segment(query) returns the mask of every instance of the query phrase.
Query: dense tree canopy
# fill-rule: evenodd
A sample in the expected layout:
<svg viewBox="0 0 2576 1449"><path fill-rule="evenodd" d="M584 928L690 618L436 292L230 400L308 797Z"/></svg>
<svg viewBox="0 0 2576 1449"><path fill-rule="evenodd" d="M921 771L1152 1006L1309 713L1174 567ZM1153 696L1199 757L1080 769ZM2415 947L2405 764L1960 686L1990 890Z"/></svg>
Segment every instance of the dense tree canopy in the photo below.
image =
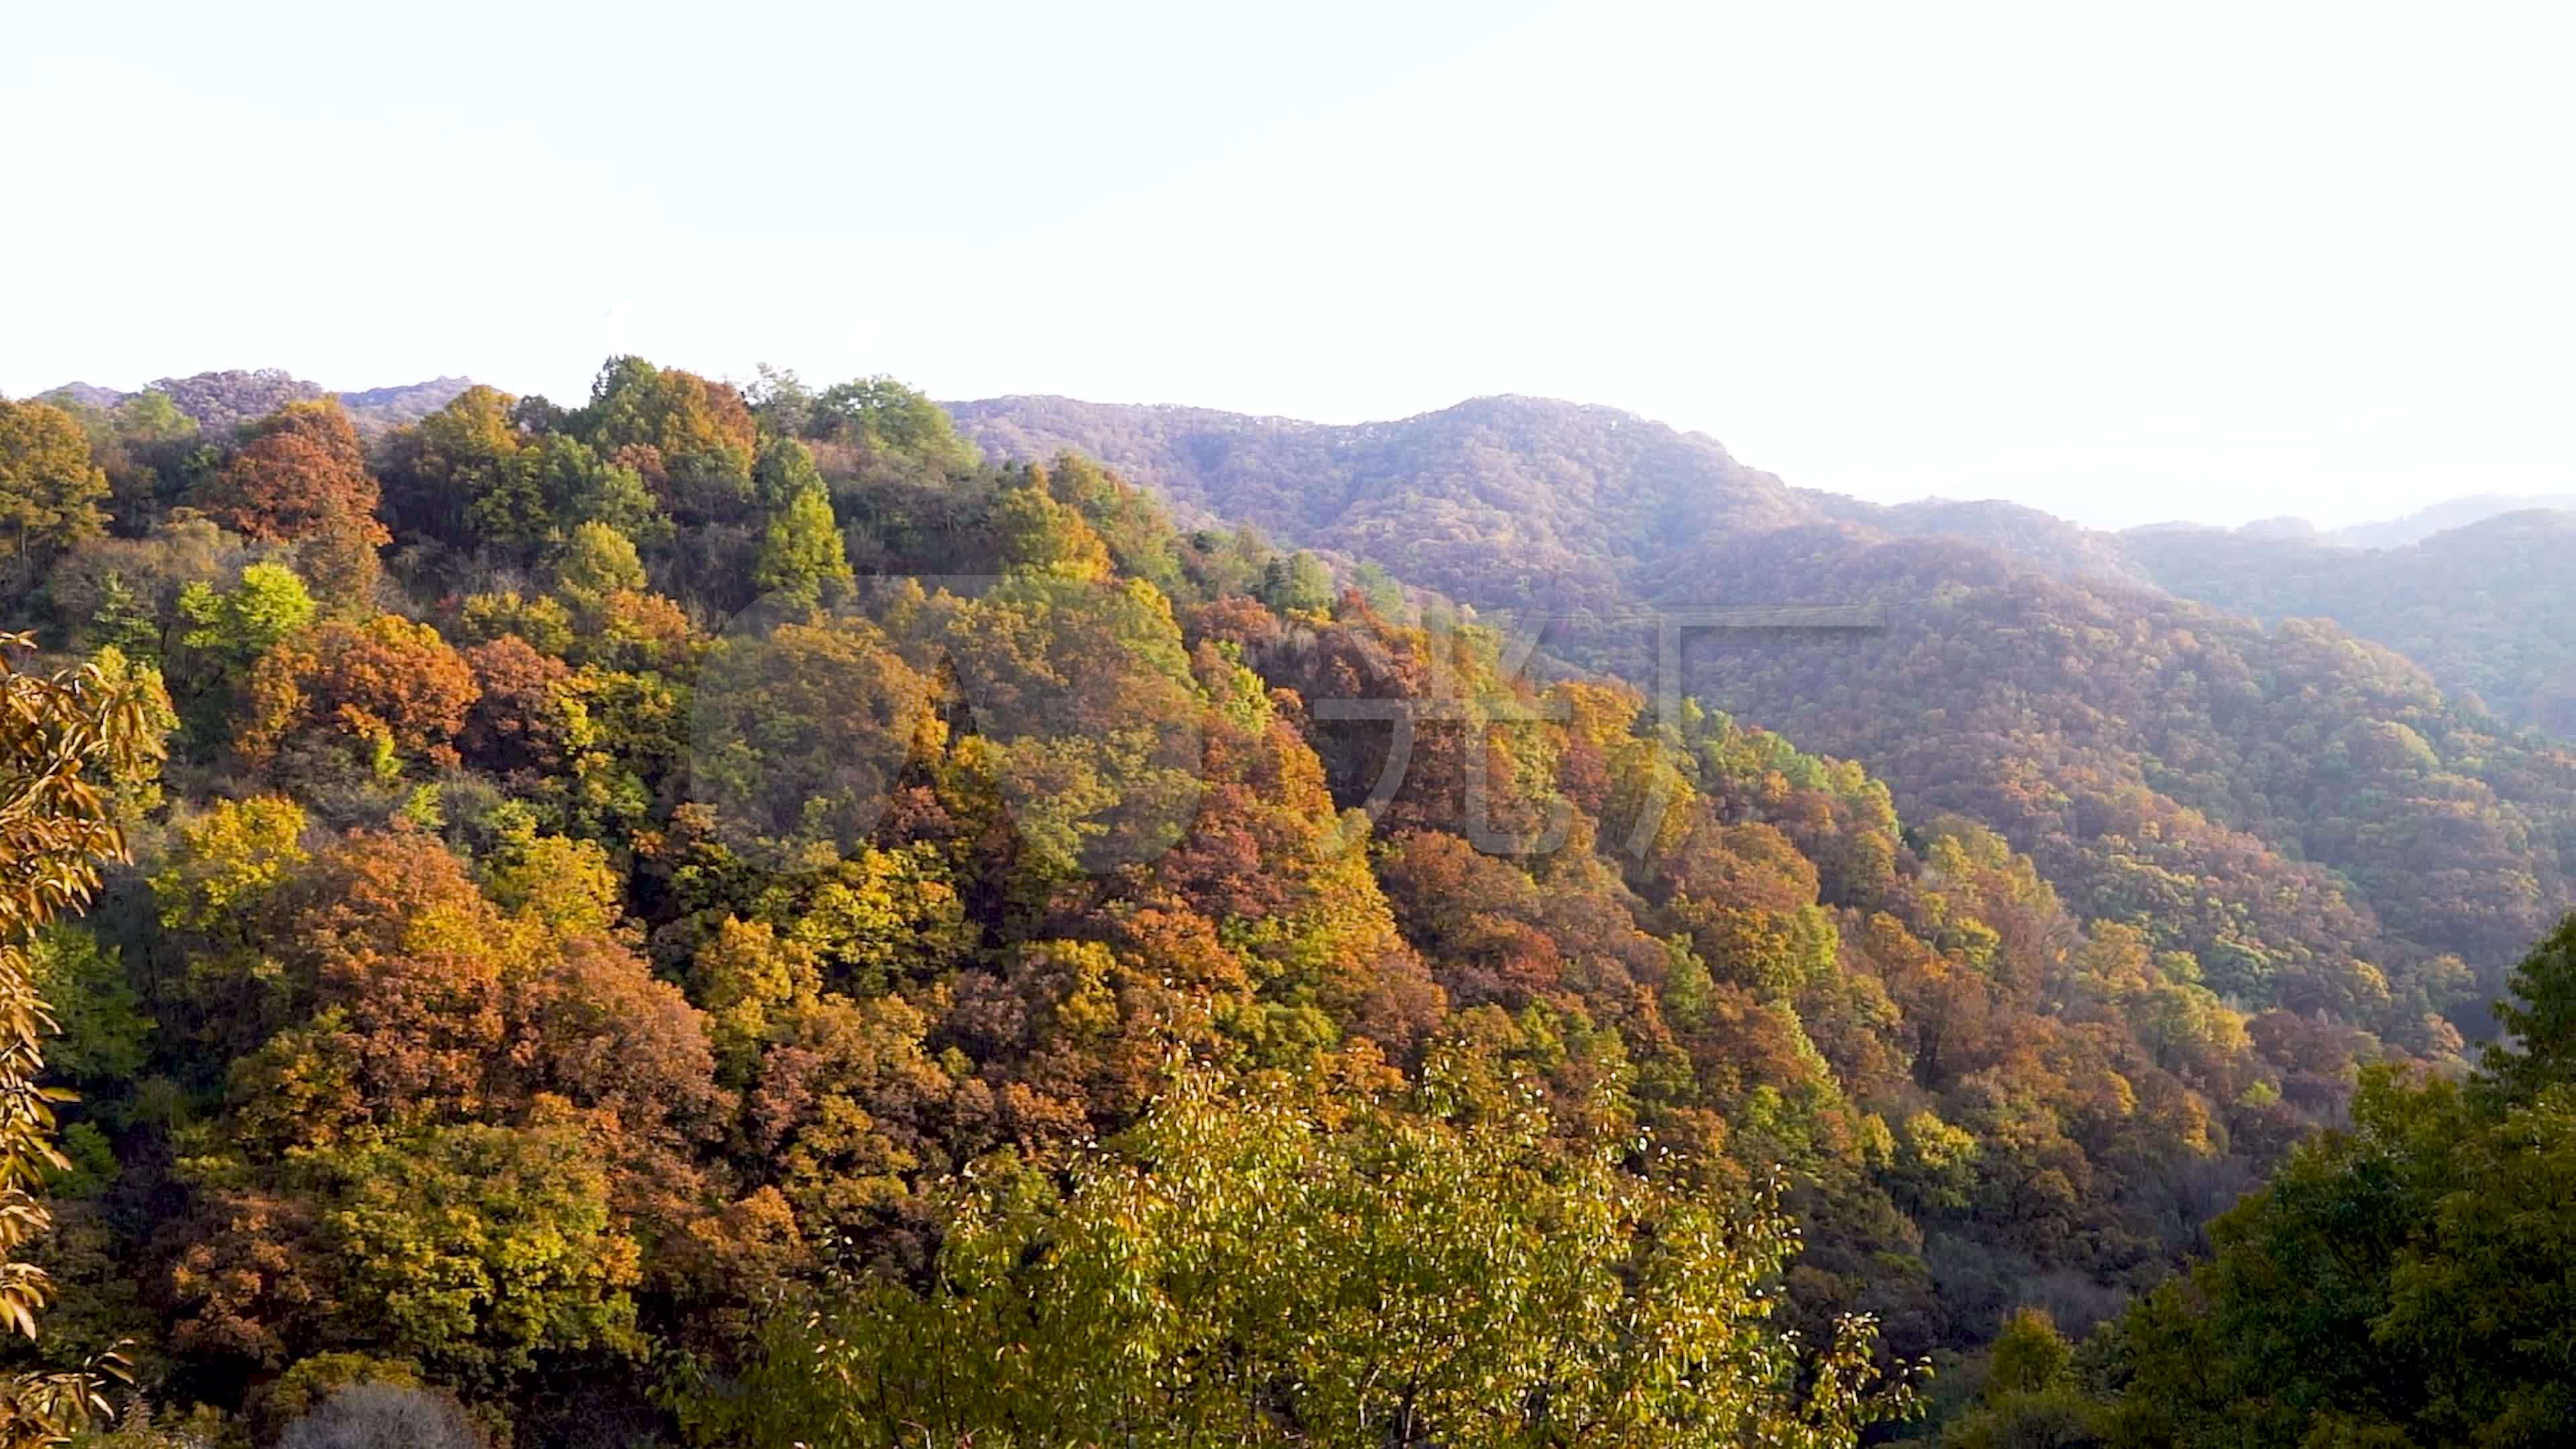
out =
<svg viewBox="0 0 2576 1449"><path fill-rule="evenodd" d="M2485 1072L2465 1083L2373 1072L2356 1099L2353 1124L2300 1146L2273 1181L2213 1225L2214 1257L2144 1298L2086 1349L2097 1398L2075 1400L2103 1442L2120 1446L2549 1445L2576 1434L2576 1396L2568 1376L2576 1258L2567 1205L2576 1186L2576 1078L2553 1030L2576 983L2576 920L2569 922L2517 969L2508 1021L2533 1036L2491 1052Z"/></svg>
<svg viewBox="0 0 2576 1449"><path fill-rule="evenodd" d="M2481 1085L2397 1095L2414 1072L2464 1071L2484 992L2564 901L2566 758L2472 722L2408 667L2319 625L2271 633L2043 575L1976 576L1992 556L1789 532L1808 506L1696 440L1598 435L1549 466L1626 471L1521 519L1591 581L1593 659L1629 662L1603 624L1683 546L1750 598L1830 573L1855 601L1936 600L1888 635L1806 653L1738 650L1697 701L1572 672L1472 605L1539 602L1544 578L1487 576L1529 410L1468 409L1437 448L1207 465L1292 511L1347 483L1354 516L1296 552L1243 527L1197 527L1079 453L989 462L933 403L893 381L725 383L618 357L576 407L465 386L381 429L302 395L188 429L137 398L52 414L43 449L104 519L45 539L1 604L171 739L167 771L121 773L75 803L135 842L88 915L11 944L60 1035L60 1155L22 1176L61 1226L35 1246L60 1300L16 1371L58 1373L131 1341L135 1445L312 1440L369 1415L516 1445L1227 1442L1853 1445L1930 1358L1943 1421L1974 1444L2129 1422L2108 1368L2154 1385L2162 1334L2200 1335L2210 1267L2123 1310L2207 1245L2203 1226L2286 1158L2279 1202L2351 1148L2294 1145L2362 1095L2361 1132L2449 1153L2422 1181L2498 1179L2501 1202L2544 1203L2565 1002L2537 956ZM2430 1207L2412 1231L2473 1268L2404 1276L2414 1333L2481 1294L2538 1228ZM2546 1421L2556 1402L2518 1387L2554 1339L2498 1338L2495 1377L2440 1386L2442 1426ZM1432 514L1396 483L1453 446L1486 458ZM1768 530L1777 558L1724 552L1735 526Z"/></svg>
<svg viewBox="0 0 2576 1449"><path fill-rule="evenodd" d="M2453 694L2511 726L2535 726L2563 740L2576 740L2576 591L2565 565L2576 523L2563 498L2553 511L2530 509L2502 513L2395 548L2340 548L2320 539L2198 529L2145 530L2122 537L2124 547L2158 583L2174 592L2267 620L2324 617L2420 663Z"/></svg>
<svg viewBox="0 0 2576 1449"><path fill-rule="evenodd" d="M930 1280L919 1290L878 1277L835 1289L813 1324L779 1323L743 1381L685 1401L691 1426L713 1441L858 1446L993 1444L1654 1445L1848 1445L1870 1423L1902 1414L1910 1385L1877 1383L1864 1323L1848 1322L1812 1365L1774 1327L1762 1285L1787 1256L1793 1228L1765 1202L1734 1223L1628 1172L1610 1152L1559 1147L1544 1114L1526 1103L1470 1119L1443 1101L1441 1066L1432 1064L1419 1102L1308 1103L1224 1090L1211 1072L1187 1071L1112 1149L1076 1160L1068 1189L1008 1161L989 1169L953 1204Z"/></svg>
<svg viewBox="0 0 2576 1449"><path fill-rule="evenodd" d="M17 567L23 571L31 565L31 556L47 557L101 529L106 517L98 505L110 491L107 476L92 460L89 439L69 414L41 402L14 403L0 398L0 529L4 529Z"/></svg>

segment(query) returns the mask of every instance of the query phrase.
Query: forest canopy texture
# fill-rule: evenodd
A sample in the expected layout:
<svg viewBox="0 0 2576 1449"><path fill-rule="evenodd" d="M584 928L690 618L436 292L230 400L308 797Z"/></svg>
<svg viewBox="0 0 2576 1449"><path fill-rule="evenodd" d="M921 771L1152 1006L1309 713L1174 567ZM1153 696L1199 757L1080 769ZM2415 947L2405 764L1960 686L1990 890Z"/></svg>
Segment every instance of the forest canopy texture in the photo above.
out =
<svg viewBox="0 0 2576 1449"><path fill-rule="evenodd" d="M1969 1444L2551 1444L2570 1427L2555 1280L2571 1035L2567 852L2576 851L2576 760L2327 621L2265 627L2106 573L1896 527L1841 519L1696 440L1619 431L1589 410L1467 413L1481 473L1448 468L1440 429L1359 451L1292 435L1124 479L1061 411L946 410L891 379L733 385L621 357L567 403L461 384L337 396L266 373L0 404L0 605L8 624L15 780L5 808L16 1109L8 1170L13 1444L875 1445L1837 1445L1923 1435ZM1877 607L1887 626L1846 638L1695 638L1686 681L1655 678L1654 609L1779 603ZM1573 600L1552 636L1527 628L1542 584Z"/></svg>

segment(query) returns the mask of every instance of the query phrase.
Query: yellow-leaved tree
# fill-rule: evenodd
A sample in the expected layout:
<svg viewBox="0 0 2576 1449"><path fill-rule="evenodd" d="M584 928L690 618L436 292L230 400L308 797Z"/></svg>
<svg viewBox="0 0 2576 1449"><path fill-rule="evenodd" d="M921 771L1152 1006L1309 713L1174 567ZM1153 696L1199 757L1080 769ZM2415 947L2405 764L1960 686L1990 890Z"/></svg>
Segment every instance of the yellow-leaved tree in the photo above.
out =
<svg viewBox="0 0 2576 1449"><path fill-rule="evenodd" d="M1183 1070L1135 1128L1058 1174L995 1159L954 1188L937 1258L917 1283L862 1270L825 1291L806 1313L778 1312L754 1363L676 1386L670 1399L697 1443L849 1449L1049 1449L1053 1446L1299 1445L1312 1449L1584 1449L1852 1449L1871 1425L1906 1416L1915 1402L1915 1370L1884 1377L1873 1361L1873 1326L1856 1318L1812 1351L1770 1320L1796 1232L1769 1191L1731 1209L1625 1161L1640 1144L1568 1144L1532 1095L1480 1112L1456 1106L1437 1059L1410 1095L1352 1103L1311 1094L1283 1076L1246 1086L1204 1067Z"/></svg>
<svg viewBox="0 0 2576 1449"><path fill-rule="evenodd" d="M20 1250L52 1226L39 1194L49 1171L69 1168L55 1141L55 1106L69 1094L40 1085L44 1040L55 1026L36 985L27 948L32 935L62 912L86 905L99 882L100 863L123 857L125 844L118 811L118 786L146 772L160 747L153 675L102 670L96 663L48 676L24 672L13 666L10 653L31 646L24 636L0 635L0 1323L33 1339L53 1289L43 1269L19 1259ZM34 1449L62 1443L108 1413L102 1377L122 1372L122 1360L111 1354L80 1372L22 1372L0 1377L0 1449Z"/></svg>

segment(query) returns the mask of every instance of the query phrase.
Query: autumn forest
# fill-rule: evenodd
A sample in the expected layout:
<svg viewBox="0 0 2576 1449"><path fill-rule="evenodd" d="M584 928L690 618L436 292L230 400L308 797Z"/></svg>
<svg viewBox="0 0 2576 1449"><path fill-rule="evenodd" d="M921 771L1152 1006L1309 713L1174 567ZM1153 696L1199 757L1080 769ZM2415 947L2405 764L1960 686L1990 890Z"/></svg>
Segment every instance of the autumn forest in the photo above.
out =
<svg viewBox="0 0 2576 1449"><path fill-rule="evenodd" d="M0 884L1 1446L976 1449L1109 1445L1545 1446L2546 1446L2576 1438L2576 923L2576 619L2563 514L2520 513L2384 550L2210 530L2096 534L2006 505L1882 508L1795 489L1690 436L1606 410L1504 397L1363 430L1021 397L943 406L893 379L720 381L620 356L581 398L516 397L462 380L340 396L267 372L0 399ZM1832 627L1759 624L1793 605Z"/></svg>

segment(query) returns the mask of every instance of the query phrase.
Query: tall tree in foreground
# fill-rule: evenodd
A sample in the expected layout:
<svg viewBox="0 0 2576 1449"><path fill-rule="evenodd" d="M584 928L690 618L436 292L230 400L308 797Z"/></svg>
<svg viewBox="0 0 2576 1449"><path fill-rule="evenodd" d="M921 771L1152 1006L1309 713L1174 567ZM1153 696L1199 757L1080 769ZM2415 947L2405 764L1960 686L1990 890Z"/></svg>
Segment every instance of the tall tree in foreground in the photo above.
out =
<svg viewBox="0 0 2576 1449"><path fill-rule="evenodd" d="M120 685L94 665L47 677L13 669L7 651L30 647L25 636L0 636L0 1322L32 1339L53 1291L46 1273L16 1255L52 1223L37 1195L49 1171L71 1166L55 1144L55 1107L67 1094L39 1086L43 1040L54 1028L49 1009L36 988L28 947L31 936L65 910L85 905L99 882L99 862L123 857L125 847L116 807L117 782L135 776L157 748L144 679ZM108 1409L94 1373L18 1373L0 1379L0 1449L31 1449L64 1442ZM113 1371L122 1366L112 1359L93 1368Z"/></svg>
<svg viewBox="0 0 2576 1449"><path fill-rule="evenodd" d="M2213 1224L2214 1260L2137 1302L2110 1338L2111 1442L2119 1446L2206 1446L2210 1449L2334 1449L2338 1446L2554 1446L2576 1441L2576 1062L2569 1053L2570 1001L2576 1001L2576 921L2570 921L2526 957L2498 1014L2515 1038L2489 1053L2484 1072L2473 1082L2413 1081L2384 1068L2364 1074L2350 1129L2322 1134L2299 1148L2270 1184Z"/></svg>
<svg viewBox="0 0 2576 1449"><path fill-rule="evenodd" d="M1186 1071L1132 1131L1058 1180L1005 1162L970 1175L928 1282L919 1289L877 1277L850 1284L802 1322L783 1315L745 1378L688 1395L680 1406L699 1442L841 1449L1226 1444L1418 1449L1422 1446L1846 1446L1911 1405L1911 1383L1883 1381L1871 1366L1872 1326L1854 1319L1813 1358L1768 1321L1795 1232L1766 1193L1737 1216L1631 1170L1614 1151L1567 1146L1529 1100L1450 1109L1436 1063L1428 1086L1403 1103L1228 1087L1216 1072Z"/></svg>

